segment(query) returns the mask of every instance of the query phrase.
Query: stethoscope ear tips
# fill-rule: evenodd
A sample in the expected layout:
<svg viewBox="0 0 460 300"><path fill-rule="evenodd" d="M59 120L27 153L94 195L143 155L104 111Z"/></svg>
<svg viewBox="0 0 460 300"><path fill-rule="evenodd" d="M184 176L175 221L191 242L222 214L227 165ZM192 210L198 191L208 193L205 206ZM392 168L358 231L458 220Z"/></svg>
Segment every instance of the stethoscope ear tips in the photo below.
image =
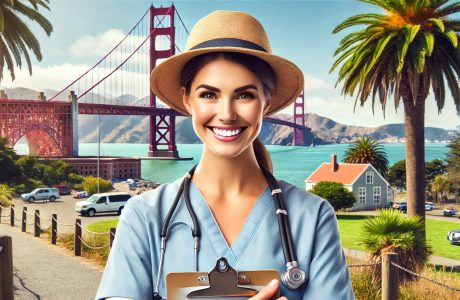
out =
<svg viewBox="0 0 460 300"><path fill-rule="evenodd" d="M281 279L283 283L287 288L292 289L297 289L306 282L306 276L305 271L296 266L289 266L286 271L282 273Z"/></svg>
<svg viewBox="0 0 460 300"><path fill-rule="evenodd" d="M155 300L162 300L163 298L156 292L154 292L153 295L152 299Z"/></svg>

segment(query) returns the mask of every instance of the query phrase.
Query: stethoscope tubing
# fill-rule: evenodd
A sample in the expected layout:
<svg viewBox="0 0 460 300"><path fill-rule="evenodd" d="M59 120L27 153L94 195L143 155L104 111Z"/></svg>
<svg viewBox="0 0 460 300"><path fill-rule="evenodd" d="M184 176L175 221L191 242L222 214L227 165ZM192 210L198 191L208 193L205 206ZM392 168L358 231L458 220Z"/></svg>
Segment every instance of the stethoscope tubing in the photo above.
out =
<svg viewBox="0 0 460 300"><path fill-rule="evenodd" d="M196 215L192 206L189 193L190 191L190 182L197 165L195 165L185 176L179 188L179 190L163 222L160 235L161 239L160 257L160 261L154 293L154 298L158 296L159 298L159 287L165 253L169 224L182 195L184 195L184 201L193 223L192 234L194 238L194 254L195 258L194 265L195 272L198 272L198 262L199 240L201 236L201 229ZM283 196L275 178L267 169L262 166L260 166L263 173L269 185L275 205L280 234L284 257L288 268L293 265L297 265L296 257L295 253L286 209L285 209Z"/></svg>

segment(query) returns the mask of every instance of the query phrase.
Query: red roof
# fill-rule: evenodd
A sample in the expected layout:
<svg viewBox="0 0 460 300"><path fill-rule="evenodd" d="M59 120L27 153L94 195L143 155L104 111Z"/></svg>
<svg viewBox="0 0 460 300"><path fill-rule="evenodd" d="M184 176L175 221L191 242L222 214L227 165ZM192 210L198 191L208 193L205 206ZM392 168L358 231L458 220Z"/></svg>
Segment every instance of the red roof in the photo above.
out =
<svg viewBox="0 0 460 300"><path fill-rule="evenodd" d="M344 184L350 184L354 182L360 174L362 174L369 164L362 164L342 163L338 163L335 171L332 170L332 163L323 163L317 170L306 179L306 182L315 183L321 181L333 181L338 182Z"/></svg>

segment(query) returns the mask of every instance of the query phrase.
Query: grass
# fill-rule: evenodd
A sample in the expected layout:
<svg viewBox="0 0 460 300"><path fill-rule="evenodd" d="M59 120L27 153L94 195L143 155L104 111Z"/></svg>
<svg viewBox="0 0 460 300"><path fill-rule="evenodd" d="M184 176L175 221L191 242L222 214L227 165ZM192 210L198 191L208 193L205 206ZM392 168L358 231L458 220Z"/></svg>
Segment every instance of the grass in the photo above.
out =
<svg viewBox="0 0 460 300"><path fill-rule="evenodd" d="M118 219L116 220L110 220L102 221L91 224L85 228L91 231L98 232L107 232L111 229L109 228L116 228L118 223Z"/></svg>
<svg viewBox="0 0 460 300"><path fill-rule="evenodd" d="M427 281L425 280L420 280L404 285L400 285L399 292L399 299L406 300L445 299L460 299L460 294L456 292ZM380 282L373 282L370 275L369 268L365 267L350 267L349 270L353 288L356 298L360 300L377 299L381 298ZM432 266L428 266L423 270L422 275L453 287L459 288L459 279L452 273L446 272L442 270L438 270ZM349 265L362 263L364 262L355 258L347 257L347 264Z"/></svg>
<svg viewBox="0 0 460 300"><path fill-rule="evenodd" d="M447 232L456 229L460 229L460 224L451 222L430 219L426 219L426 224L427 240L433 251L433 255L454 259L460 261L460 246L454 245L447 241ZM342 244L344 248L362 250L366 250L359 242L361 231L361 223L369 216L338 214L337 216Z"/></svg>

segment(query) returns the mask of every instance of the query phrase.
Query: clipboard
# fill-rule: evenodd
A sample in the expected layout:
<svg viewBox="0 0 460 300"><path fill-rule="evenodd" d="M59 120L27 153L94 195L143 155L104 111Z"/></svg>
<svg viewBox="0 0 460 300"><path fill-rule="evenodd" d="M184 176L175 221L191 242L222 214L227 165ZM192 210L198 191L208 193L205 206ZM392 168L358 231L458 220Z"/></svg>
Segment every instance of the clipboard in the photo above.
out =
<svg viewBox="0 0 460 300"><path fill-rule="evenodd" d="M197 300L208 300L212 299L221 300L246 300L255 295L273 279L280 279L279 271L273 270L241 271L234 270L228 263L226 259L222 257L217 261L216 266L211 272L175 272L167 274L166 278L167 296L167 300L182 300L186 299ZM278 290L272 299L277 299L280 295Z"/></svg>

